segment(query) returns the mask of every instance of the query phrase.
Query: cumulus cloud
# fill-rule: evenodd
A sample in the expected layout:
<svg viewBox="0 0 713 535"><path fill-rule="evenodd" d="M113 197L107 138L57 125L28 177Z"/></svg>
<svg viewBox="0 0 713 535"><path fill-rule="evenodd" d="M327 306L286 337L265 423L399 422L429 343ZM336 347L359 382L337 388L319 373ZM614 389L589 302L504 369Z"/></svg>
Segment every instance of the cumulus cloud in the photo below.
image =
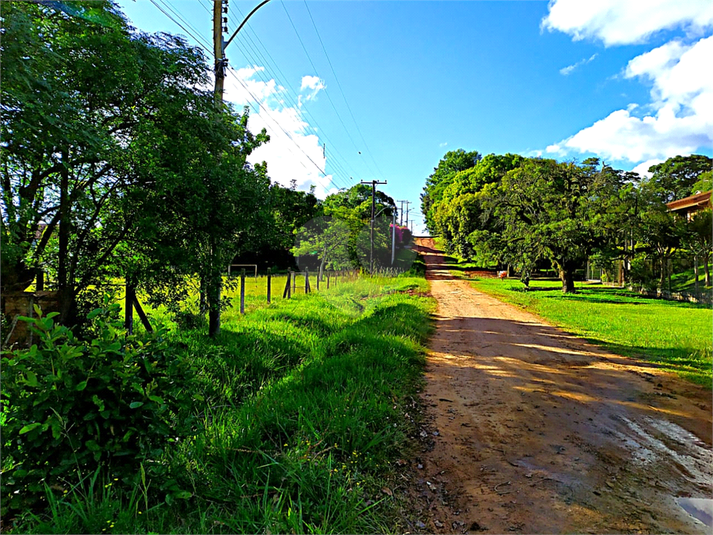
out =
<svg viewBox="0 0 713 535"><path fill-rule="evenodd" d="M308 90L305 96L305 100L313 100L320 91L326 88L326 86L322 80L319 77L307 75L302 78L300 91Z"/></svg>
<svg viewBox="0 0 713 535"><path fill-rule="evenodd" d="M325 175L326 158L317 134L303 118L301 106L295 107L286 106L281 97L285 90L273 80L260 80L255 77L263 71L263 67L253 66L234 71L236 76L228 75L225 81L225 99L239 107L247 105L253 105L256 98L262 105L251 110L248 125L251 131L258 132L264 127L270 136L270 141L257 149L249 156L248 161L253 164L267 162L269 175L272 180L288 187L294 179L299 189L307 190L314 184L316 196L323 198L337 189L331 183L332 175ZM319 78L306 76L302 80L302 89L310 89L315 94L325 86Z"/></svg>
<svg viewBox="0 0 713 535"><path fill-rule="evenodd" d="M649 172L649 168L653 166L663 162L665 160L656 159L648 160L638 165L632 169L632 172L638 173L642 177L650 178L652 174Z"/></svg>
<svg viewBox="0 0 713 535"><path fill-rule="evenodd" d="M593 54L590 58L586 59L586 58L579 61L573 64L560 69L560 74L566 76L572 73L575 69L592 61L596 58L598 54Z"/></svg>
<svg viewBox="0 0 713 535"><path fill-rule="evenodd" d="M713 71L709 66L713 51L713 36L704 36L713 26L713 2L709 0L655 0L639 1L599 0L595 2L582 2L575 0L550 0L548 16L542 22L543 28L565 32L576 40L588 38L600 40L607 46L641 43L654 34L667 29L682 28L686 34L633 58L623 69L623 78L638 80L650 86L650 103L631 103L624 109L617 110L566 139L546 147L546 154L564 156L574 152L595 154L610 159L640 163L636 168L644 171L647 164L680 154L688 154L713 145ZM578 67L578 63L559 71L566 75Z"/></svg>
<svg viewBox="0 0 713 535"><path fill-rule="evenodd" d="M709 0L599 0L593 1L571 0L550 0L548 15L542 20L542 27L550 31L559 31L572 35L575 40L590 39L599 39L607 46L640 43L661 30L681 28L691 34L700 36L707 29L713 27L713 3Z"/></svg>
<svg viewBox="0 0 713 535"><path fill-rule="evenodd" d="M625 110L617 110L571 137L546 149L549 154L563 155L570 151L594 153L608 158L638 162L648 159L663 159L680 154L689 154L702 147L713 146L713 74L707 66L713 54L713 36L699 40L690 46L673 41L636 57L630 61L624 72L624 77L639 78L652 85L651 92L652 101L648 107L655 112L648 115L636 116L637 106L632 104Z"/></svg>

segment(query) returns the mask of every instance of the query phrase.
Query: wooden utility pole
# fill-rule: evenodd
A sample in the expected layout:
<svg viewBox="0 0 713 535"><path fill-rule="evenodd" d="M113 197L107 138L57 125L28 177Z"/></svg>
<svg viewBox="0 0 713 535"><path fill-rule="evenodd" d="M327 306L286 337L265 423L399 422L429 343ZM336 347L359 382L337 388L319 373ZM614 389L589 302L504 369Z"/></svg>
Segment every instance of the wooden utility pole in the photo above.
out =
<svg viewBox="0 0 713 535"><path fill-rule="evenodd" d="M213 33L214 55L214 96L215 106L219 111L223 111L223 102L225 71L227 67L227 59L225 55L225 49L236 36L252 15L261 7L271 0L264 0L247 15L230 38L225 42L223 35L228 32L227 24L228 0L213 0ZM209 307L209 336L216 336L220 330L220 307L221 287L222 279L217 282L209 280L209 297L208 301ZM213 251L217 244L211 244ZM217 283L217 288L213 286Z"/></svg>
<svg viewBox="0 0 713 535"><path fill-rule="evenodd" d="M376 186L379 185L387 184L387 181L379 182L381 181L374 180L370 181L361 181L361 184L371 184L372 188L372 207L371 214L370 237L370 274L373 273L374 264L373 260L374 244L374 235L375 213L375 200Z"/></svg>

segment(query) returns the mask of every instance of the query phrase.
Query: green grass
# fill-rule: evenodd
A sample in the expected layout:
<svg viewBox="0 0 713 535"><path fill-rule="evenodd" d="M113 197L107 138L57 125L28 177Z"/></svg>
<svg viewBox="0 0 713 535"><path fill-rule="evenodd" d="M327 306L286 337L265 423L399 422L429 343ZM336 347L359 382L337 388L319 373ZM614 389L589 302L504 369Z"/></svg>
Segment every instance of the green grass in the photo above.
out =
<svg viewBox="0 0 713 535"><path fill-rule="evenodd" d="M513 280L477 279L472 283L476 289L523 308L572 333L604 346L616 353L660 363L664 367L695 383L711 388L712 377L713 313L709 307L688 303L643 298L634 293L594 284L576 283L578 294L562 295L560 282L552 281L531 281L531 291L524 291L521 283Z"/></svg>
<svg viewBox="0 0 713 535"><path fill-rule="evenodd" d="M671 278L672 287L672 291L677 292L682 292L695 293L695 272L693 267L682 272L673 274ZM699 291L704 292L711 293L711 287L705 287L705 274L704 267L702 264L699 268ZM709 269L713 269L710 265L709 264Z"/></svg>
<svg viewBox="0 0 713 535"><path fill-rule="evenodd" d="M406 437L415 431L415 423L403 414L411 409L415 392L422 381L423 343L431 330L429 316L434 309L432 300L408 294L427 292L428 286L422 278L399 277L390 279L364 279L343 283L318 293L255 307L244 316L227 311L220 336L213 341L198 330L173 333L179 347L185 348L180 358L189 358L197 365L202 394L210 408L201 415L205 429L193 438L171 448L164 461L190 498L168 504L156 490L159 482L146 481L135 489L121 489L97 476L84 478L65 493L48 489L49 510L20 519L10 531L37 533L125 533L388 532L400 530L395 498L383 492L384 487L394 488L394 462L410 444ZM255 287L255 300L261 292Z"/></svg>

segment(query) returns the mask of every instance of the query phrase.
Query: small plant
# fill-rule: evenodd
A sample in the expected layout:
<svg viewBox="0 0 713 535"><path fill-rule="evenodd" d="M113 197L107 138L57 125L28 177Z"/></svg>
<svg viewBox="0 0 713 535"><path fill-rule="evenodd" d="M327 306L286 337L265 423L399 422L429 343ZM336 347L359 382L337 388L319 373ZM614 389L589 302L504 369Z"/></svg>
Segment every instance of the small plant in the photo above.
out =
<svg viewBox="0 0 713 535"><path fill-rule="evenodd" d="M103 470L107 476L132 486L138 476L142 462L150 468L150 475L161 476L164 489L182 496L180 489L172 488L167 467L159 461L167 444L194 433L197 421L194 417L194 373L186 360L177 355L162 330L141 339L125 334L120 324L109 319L117 313L114 306L95 310L89 315L94 339L86 341L78 340L68 328L54 324L55 312L44 316L36 306L37 318L24 318L38 336L39 342L30 348L7 354L3 364L2 410L3 414L3 457L2 490L3 510L28 510L44 497L46 488L64 489L96 470Z"/></svg>

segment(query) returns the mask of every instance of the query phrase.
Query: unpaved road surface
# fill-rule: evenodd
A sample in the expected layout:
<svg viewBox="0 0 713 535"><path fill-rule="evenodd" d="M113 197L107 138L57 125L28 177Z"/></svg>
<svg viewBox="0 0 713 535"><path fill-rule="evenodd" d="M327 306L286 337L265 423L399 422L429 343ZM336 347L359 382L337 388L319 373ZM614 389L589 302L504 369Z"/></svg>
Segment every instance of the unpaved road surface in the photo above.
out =
<svg viewBox="0 0 713 535"><path fill-rule="evenodd" d="M438 302L436 332L431 341L423 400L427 408L427 444L414 469L414 492L429 523L419 526L421 531L463 533L712 533L713 529L696 520L677 504L676 497L712 498L713 471L711 392L684 382L647 363L611 354L546 324L534 316L474 290L467 281L451 278L431 240L422 239L419 246L427 261L431 292Z"/></svg>

